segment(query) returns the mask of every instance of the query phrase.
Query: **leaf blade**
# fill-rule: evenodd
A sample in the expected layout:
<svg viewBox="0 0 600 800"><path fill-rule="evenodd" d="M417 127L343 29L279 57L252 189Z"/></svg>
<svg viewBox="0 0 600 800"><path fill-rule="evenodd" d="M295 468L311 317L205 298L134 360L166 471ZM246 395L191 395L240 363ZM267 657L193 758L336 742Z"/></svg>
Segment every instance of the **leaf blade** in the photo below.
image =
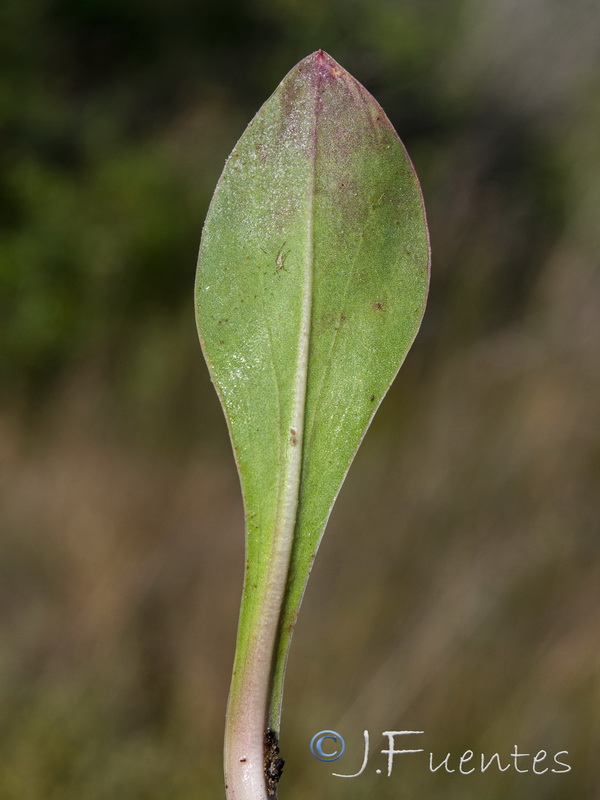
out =
<svg viewBox="0 0 600 800"><path fill-rule="evenodd" d="M421 192L414 169L400 140L381 107L361 85L335 62L327 64L334 80L323 89L317 146L320 167L317 171L315 218L328 221L323 232L315 230L315 290L313 300L313 335L306 410L307 439L299 501L297 531L292 552L286 599L281 621L271 723L278 719L285 658L296 616L316 551L333 505L352 460L376 410L397 373L418 331L424 310L429 280L429 242ZM345 268L335 268L336 261L350 265L341 294L336 285ZM380 364L375 370L370 360L376 351ZM360 262L367 256L371 268L365 271ZM351 195L346 206L338 198ZM331 420L344 421L344 427L332 424ZM343 242L343 258L338 252Z"/></svg>
<svg viewBox="0 0 600 800"><path fill-rule="evenodd" d="M385 114L369 93L331 58L320 51L296 65L261 109L229 158L210 207L202 237L196 291L198 327L204 353L227 418L244 494L247 560L229 717L237 719L236 747L250 748L241 768L235 751L229 761L253 792L259 792L260 769L249 782L249 762L260 760L259 745L243 739L249 729L265 728L264 707L270 705L268 724L277 731L285 660L299 604L327 518L354 455L378 405L394 377L418 330L427 294L429 263L427 230L419 185L408 156ZM255 701L251 712L246 701L251 693Z"/></svg>

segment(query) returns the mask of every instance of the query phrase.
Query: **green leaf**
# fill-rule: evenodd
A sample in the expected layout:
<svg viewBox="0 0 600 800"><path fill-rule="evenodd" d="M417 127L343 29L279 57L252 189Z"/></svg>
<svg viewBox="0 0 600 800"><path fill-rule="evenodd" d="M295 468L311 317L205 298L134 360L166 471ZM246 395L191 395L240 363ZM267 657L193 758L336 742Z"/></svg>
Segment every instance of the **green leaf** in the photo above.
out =
<svg viewBox="0 0 600 800"><path fill-rule="evenodd" d="M304 59L289 73L249 125L228 160L213 197L202 236L196 290L198 328L206 361L226 414L241 481L246 517L246 571L226 735L226 765L230 798L255 800L275 793L276 776L264 786L262 738L268 728L278 732L284 667L290 638L314 556L335 499L363 435L405 357L420 325L428 289L429 255L426 221L418 180L404 148L383 110L369 93L327 54L319 51Z"/></svg>

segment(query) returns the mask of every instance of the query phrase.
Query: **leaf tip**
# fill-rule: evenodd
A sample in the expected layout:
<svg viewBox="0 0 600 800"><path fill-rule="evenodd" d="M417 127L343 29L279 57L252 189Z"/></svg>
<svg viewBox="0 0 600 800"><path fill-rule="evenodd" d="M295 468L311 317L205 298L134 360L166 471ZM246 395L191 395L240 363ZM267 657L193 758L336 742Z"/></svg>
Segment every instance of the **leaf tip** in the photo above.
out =
<svg viewBox="0 0 600 800"><path fill-rule="evenodd" d="M299 68L306 67L312 68L318 70L324 70L335 76L339 76L346 74L346 70L327 53L323 50L319 49L302 60L298 65Z"/></svg>

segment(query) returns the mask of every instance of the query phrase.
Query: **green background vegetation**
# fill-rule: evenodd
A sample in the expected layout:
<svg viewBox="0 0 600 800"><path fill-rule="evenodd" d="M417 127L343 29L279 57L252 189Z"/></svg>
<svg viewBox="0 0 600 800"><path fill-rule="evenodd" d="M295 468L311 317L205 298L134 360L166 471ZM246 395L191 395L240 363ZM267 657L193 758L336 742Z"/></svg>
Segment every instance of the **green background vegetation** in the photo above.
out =
<svg viewBox="0 0 600 800"><path fill-rule="evenodd" d="M282 800L420 797L500 800L593 798L598 790L599 703L598 586L599 371L600 9L594 2L431 0L263 0L211 3L188 0L5 0L0 9L0 471L0 800L163 800L222 797L221 742L243 568L242 503L224 422L198 348L193 315L193 277L202 221L225 158L259 105L297 60L322 46L376 95L402 136L421 178L429 215L433 254L431 297L424 326L352 469L331 520L308 590L290 655L281 749L288 760L281 786ZM352 782L337 779L307 751L311 735L327 727L344 733L350 753L335 767L352 773L360 759L362 730L370 729L374 750L384 747L381 730L425 729L428 748L440 753L570 750L573 771L567 775L430 775L420 762L408 762L389 779L368 772Z"/></svg>

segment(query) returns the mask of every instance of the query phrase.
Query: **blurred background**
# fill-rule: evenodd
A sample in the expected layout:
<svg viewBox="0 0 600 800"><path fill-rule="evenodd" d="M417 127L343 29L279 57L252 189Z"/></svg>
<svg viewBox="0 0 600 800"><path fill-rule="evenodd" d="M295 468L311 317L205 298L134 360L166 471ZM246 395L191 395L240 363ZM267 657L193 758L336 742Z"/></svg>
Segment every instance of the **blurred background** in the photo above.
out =
<svg viewBox="0 0 600 800"><path fill-rule="evenodd" d="M257 109L297 60L322 47L377 96L402 137L420 175L429 217L433 254L431 295L423 327L355 462L331 519L308 589L289 659L281 742L287 762L280 788L281 800L427 797L431 800L586 800L599 797L600 697L599 408L600 6L591 0L447 0L144 0L5 0L0 7L0 490L0 800L182 800L223 798L221 746L243 568L243 515L225 424L197 343L192 295L200 228L224 160ZM437 754L536 752L568 750L569 774L430 774L425 760L399 759L391 779L375 774L389 729L425 730L417 746ZM345 736L348 753L332 767L309 755L310 738L325 727ZM362 777L345 781L330 775L359 769L364 729L370 730L373 756Z"/></svg>

